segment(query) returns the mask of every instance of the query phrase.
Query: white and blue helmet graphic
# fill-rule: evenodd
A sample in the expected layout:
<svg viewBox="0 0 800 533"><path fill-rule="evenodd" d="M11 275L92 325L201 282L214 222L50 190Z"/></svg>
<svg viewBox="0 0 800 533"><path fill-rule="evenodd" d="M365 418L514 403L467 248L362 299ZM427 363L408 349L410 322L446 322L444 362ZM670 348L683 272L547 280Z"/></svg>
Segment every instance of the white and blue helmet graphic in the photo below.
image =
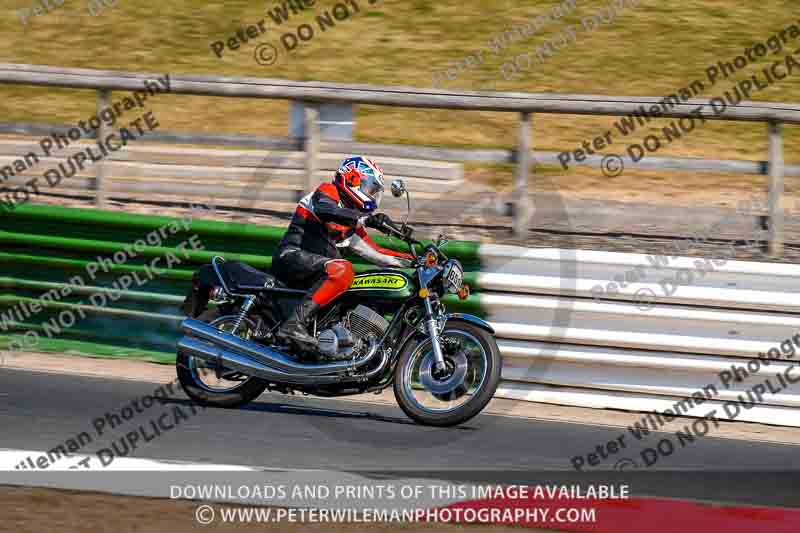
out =
<svg viewBox="0 0 800 533"><path fill-rule="evenodd" d="M369 212L376 210L380 205L384 189L384 174L381 168L374 162L367 158L360 156L354 156L344 160L337 171L334 182L353 204L362 211Z"/></svg>

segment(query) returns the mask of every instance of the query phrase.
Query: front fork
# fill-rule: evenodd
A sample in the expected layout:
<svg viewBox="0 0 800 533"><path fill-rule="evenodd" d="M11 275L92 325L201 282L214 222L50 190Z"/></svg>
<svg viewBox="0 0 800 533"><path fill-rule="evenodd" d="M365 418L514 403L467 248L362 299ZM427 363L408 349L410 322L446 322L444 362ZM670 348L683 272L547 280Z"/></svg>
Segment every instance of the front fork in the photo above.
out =
<svg viewBox="0 0 800 533"><path fill-rule="evenodd" d="M432 343L433 351L435 362L435 370L442 371L446 368L445 366L444 355L442 350L438 331L437 318L434 312L430 294L422 298L426 313L425 322L427 332Z"/></svg>

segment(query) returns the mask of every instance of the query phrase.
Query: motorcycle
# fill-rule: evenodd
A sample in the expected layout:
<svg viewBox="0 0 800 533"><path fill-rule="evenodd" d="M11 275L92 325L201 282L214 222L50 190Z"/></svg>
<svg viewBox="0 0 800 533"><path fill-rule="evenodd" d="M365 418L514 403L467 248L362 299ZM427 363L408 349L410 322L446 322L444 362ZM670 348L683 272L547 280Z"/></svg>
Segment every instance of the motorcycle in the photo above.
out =
<svg viewBox="0 0 800 533"><path fill-rule="evenodd" d="M202 266L195 274L183 307L188 317L180 324L184 335L177 344L177 375L184 391L196 403L209 406L239 407L253 400L265 391L331 397L368 393L378 393L393 385L395 398L405 414L418 423L436 426L452 426L465 422L481 412L495 394L501 376L502 360L491 325L474 315L448 312L440 299L447 294L457 294L462 300L470 296L462 265L442 252L447 242L441 234L435 242L427 245L413 238L414 229L407 224L408 215L400 227L388 221L379 230L406 243L414 258L412 276L400 269L379 269L356 275L348 291L317 313L309 330L319 343L313 352L286 345L275 336L278 328L306 293L304 288L284 286L274 276L245 264L215 256L211 264ZM392 195L399 198L406 194L409 214L412 202L401 179L391 183Z"/></svg>

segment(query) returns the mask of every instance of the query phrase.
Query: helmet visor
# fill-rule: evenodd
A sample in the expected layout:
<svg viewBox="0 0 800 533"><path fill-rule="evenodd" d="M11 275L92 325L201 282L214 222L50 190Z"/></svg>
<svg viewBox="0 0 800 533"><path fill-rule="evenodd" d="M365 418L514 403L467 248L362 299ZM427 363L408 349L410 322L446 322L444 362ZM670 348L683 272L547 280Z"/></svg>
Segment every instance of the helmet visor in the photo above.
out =
<svg viewBox="0 0 800 533"><path fill-rule="evenodd" d="M382 188L376 192L372 197L375 205L375 209L378 209L380 206L383 194L383 190Z"/></svg>
<svg viewBox="0 0 800 533"><path fill-rule="evenodd" d="M382 198L383 191L383 187L378 180L370 176L362 179L360 186L360 191L374 201L376 205L379 205Z"/></svg>

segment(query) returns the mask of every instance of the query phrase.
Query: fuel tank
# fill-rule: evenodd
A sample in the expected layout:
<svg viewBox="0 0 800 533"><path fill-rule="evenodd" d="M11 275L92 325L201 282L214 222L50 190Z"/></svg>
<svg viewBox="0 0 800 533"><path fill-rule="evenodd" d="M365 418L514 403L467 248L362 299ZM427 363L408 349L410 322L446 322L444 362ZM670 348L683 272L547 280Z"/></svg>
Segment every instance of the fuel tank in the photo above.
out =
<svg viewBox="0 0 800 533"><path fill-rule="evenodd" d="M407 300L417 292L417 284L415 280L400 270L377 270L360 274L355 276L349 288L343 296L374 300Z"/></svg>

